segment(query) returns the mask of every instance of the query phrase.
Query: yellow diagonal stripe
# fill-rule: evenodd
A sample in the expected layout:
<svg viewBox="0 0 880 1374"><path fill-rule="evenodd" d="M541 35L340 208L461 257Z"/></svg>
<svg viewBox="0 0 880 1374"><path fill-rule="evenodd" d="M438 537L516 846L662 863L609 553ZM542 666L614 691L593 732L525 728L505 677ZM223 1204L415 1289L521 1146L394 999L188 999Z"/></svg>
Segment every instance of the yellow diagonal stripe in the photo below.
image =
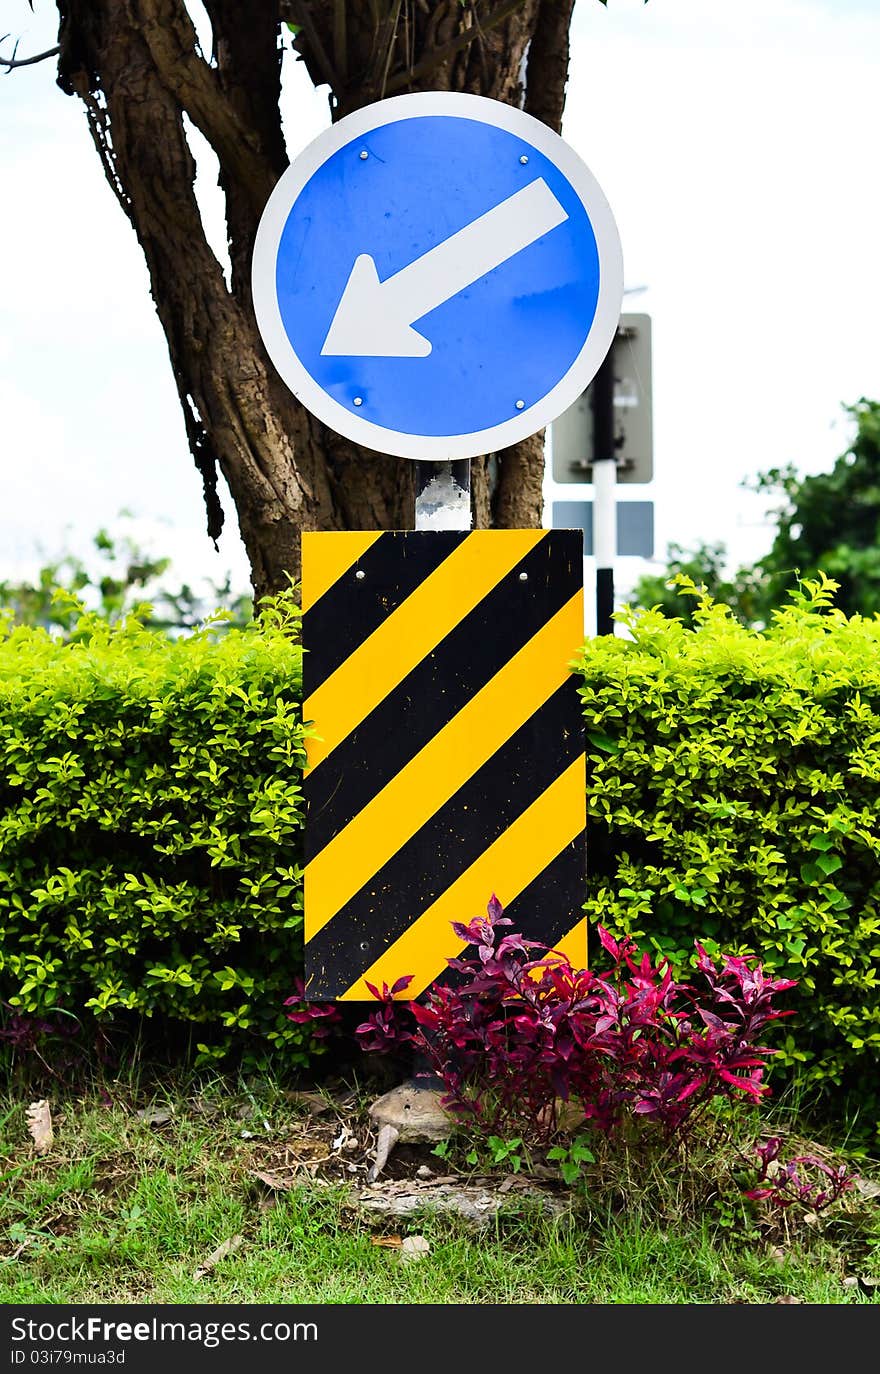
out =
<svg viewBox="0 0 880 1374"><path fill-rule="evenodd" d="M569 676L569 662L582 634L582 596L580 589L428 743L307 866L305 872L305 940L310 941L355 894L515 732Z"/></svg>
<svg viewBox="0 0 880 1374"><path fill-rule="evenodd" d="M330 534L323 532L304 532L302 536L302 612L311 608L320 598L381 536L381 532L355 532L343 531Z"/></svg>
<svg viewBox="0 0 880 1374"><path fill-rule="evenodd" d="M587 921L584 917L570 932L554 944L553 948L567 957L574 970L581 970L587 966Z"/></svg>
<svg viewBox="0 0 880 1374"><path fill-rule="evenodd" d="M308 768L315 768L404 678L548 532L544 530L473 531L303 704L303 720L314 722L320 738L307 739ZM582 638L582 625L570 643L570 658Z"/></svg>
<svg viewBox="0 0 880 1374"><path fill-rule="evenodd" d="M583 829L585 822L585 759L582 754L421 916L413 912L413 923L338 1000L371 1000L365 982L391 984L403 974L415 975L405 994L414 999L446 968L446 958L459 954L463 947L449 926L452 921L468 922L474 915L483 914L494 891L504 905L510 904Z"/></svg>

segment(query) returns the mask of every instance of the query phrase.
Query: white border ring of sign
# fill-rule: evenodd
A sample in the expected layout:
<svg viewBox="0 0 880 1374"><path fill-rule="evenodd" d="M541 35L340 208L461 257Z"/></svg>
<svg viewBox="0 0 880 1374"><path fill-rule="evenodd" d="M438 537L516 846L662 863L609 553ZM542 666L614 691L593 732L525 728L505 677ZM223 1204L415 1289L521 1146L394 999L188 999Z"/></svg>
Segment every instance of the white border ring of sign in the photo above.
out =
<svg viewBox="0 0 880 1374"><path fill-rule="evenodd" d="M469 458L505 448L538 432L567 409L588 386L608 352L618 326L623 295L623 260L618 231L610 207L600 187L582 159L562 138L538 120L517 108L488 98L461 93L431 92L393 97L362 108L322 132L287 168L269 197L258 227L253 254L252 281L254 307L260 332L272 362L291 391L311 413L345 438L376 451L417 460L445 461ZM599 257L599 293L592 327L579 354L560 381L535 404L499 424L471 433L446 436L407 434L375 424L340 405L313 378L294 351L283 324L276 293L276 260L281 237L292 206L311 177L333 154L359 136L398 120L439 115L467 118L504 129L526 141L551 160L565 176L584 205L594 233Z"/></svg>

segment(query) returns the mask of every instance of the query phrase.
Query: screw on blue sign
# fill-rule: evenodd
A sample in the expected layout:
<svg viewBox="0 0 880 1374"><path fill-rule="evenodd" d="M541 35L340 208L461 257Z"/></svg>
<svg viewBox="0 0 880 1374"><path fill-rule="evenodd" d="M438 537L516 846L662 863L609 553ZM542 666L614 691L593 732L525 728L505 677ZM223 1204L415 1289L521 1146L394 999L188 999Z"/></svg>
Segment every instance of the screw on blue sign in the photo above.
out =
<svg viewBox="0 0 880 1374"><path fill-rule="evenodd" d="M620 242L611 211L591 172L567 143L529 114L500 102L454 92L400 96L363 108L322 133L285 172L268 201L258 229L253 260L253 300L262 337L280 375L305 406L333 429L368 448L415 459L456 460L496 450L536 432L564 411L588 385L609 349L619 321L623 282Z"/></svg>

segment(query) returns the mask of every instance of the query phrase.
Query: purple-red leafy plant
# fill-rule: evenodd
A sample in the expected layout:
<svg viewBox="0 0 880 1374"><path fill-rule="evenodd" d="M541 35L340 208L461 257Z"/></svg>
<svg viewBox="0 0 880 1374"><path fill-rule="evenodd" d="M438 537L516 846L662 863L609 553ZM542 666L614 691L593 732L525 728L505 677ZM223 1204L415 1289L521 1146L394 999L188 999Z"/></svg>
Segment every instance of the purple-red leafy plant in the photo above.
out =
<svg viewBox="0 0 880 1374"><path fill-rule="evenodd" d="M285 1013L286 1018L297 1024L311 1024L314 1040L321 1040L329 1038L341 1023L342 1018L335 1003L313 1002L308 1004L305 1000L305 984L301 978L294 981L294 993L284 1001L283 1006L295 1008Z"/></svg>
<svg viewBox="0 0 880 1374"><path fill-rule="evenodd" d="M17 1055L37 1057L54 1076L60 1076L85 1054L84 1047L79 1043L81 1027L78 1017L61 1009L45 1017L16 1011L10 1004L3 1002L0 1006L0 1042L7 1044ZM104 1041L100 1036L94 1045L100 1059ZM50 1058L44 1055L44 1049Z"/></svg>
<svg viewBox="0 0 880 1374"><path fill-rule="evenodd" d="M365 1020L355 1028L355 1034L362 1049L368 1052L387 1054L396 1052L415 1040L414 1030L407 1022L405 1015L401 1016L401 1005L396 999L409 987L414 975L404 975L389 986L383 981L381 991L373 984L366 981L366 987L380 1005L368 1014Z"/></svg>
<svg viewBox="0 0 880 1374"><path fill-rule="evenodd" d="M782 1143L779 1137L773 1136L755 1147L759 1162L758 1186L744 1194L750 1199L767 1201L773 1207L784 1209L796 1204L817 1215L835 1202L854 1185L857 1176L850 1173L845 1164L834 1166L812 1154L795 1156L787 1162L781 1160Z"/></svg>
<svg viewBox="0 0 880 1374"><path fill-rule="evenodd" d="M390 1048L410 1041L445 1085L445 1105L483 1130L501 1135L512 1130L541 1142L556 1130L558 1102L578 1104L587 1125L609 1135L634 1118L656 1125L665 1136L682 1136L686 1125L711 1099L739 1094L756 1101L767 1091L762 1079L771 1050L760 1042L770 1021L789 1014L774 1007L776 995L795 985L789 980L768 978L751 958L723 957L717 966L697 942L698 986L675 980L665 960L656 964L629 939L617 942L600 926L599 939L611 962L611 971L576 970L565 956L503 928L512 924L494 895L485 916L452 929L474 952L448 961L456 980L432 986L421 1004L394 1001L402 985L375 993L382 1005L356 1031L364 1049Z"/></svg>

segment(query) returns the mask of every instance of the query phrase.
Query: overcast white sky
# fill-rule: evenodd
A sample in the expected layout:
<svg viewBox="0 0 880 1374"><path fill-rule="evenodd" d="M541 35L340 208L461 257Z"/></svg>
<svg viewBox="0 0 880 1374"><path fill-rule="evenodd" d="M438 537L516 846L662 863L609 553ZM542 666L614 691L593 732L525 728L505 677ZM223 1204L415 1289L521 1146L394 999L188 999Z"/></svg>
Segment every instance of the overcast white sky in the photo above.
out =
<svg viewBox="0 0 880 1374"><path fill-rule="evenodd" d="M627 488L624 496L655 501L658 555L669 541L724 540L735 564L765 552L771 536L762 499L740 490L741 479L790 460L805 472L829 468L851 432L841 404L880 395L880 182L877 178L880 0L608 0L577 0L564 134L603 186L621 232L627 285L648 287L626 304L651 315L654 341L655 482ZM132 511L139 534L158 552L171 552L181 574L222 576L228 567L243 587L248 578L231 504L218 555L205 534L199 482L188 454L165 347L138 246L101 173L80 105L56 89L52 62L0 77L0 142L3 164L0 223L0 578L21 572L68 544L82 548L101 524L114 525L121 509ZM289 64L284 119L292 157L328 122L326 90L312 91L300 65ZM20 56L54 43L56 12L49 0L0 0L0 32L21 37ZM223 237L215 169L206 158L200 181L206 223L219 252ZM617 587L622 594L646 564L629 558L618 562ZM547 497L591 494L547 482Z"/></svg>

